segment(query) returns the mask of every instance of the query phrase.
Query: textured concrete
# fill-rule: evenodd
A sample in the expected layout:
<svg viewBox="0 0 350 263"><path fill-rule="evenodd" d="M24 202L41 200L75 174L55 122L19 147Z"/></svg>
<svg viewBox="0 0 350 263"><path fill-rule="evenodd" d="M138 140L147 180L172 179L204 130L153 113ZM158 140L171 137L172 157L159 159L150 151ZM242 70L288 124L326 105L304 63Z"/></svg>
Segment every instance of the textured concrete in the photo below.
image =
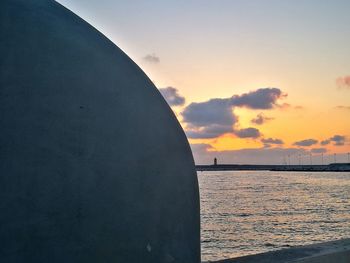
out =
<svg viewBox="0 0 350 263"><path fill-rule="evenodd" d="M350 239L344 239L335 241L297 247L259 254L224 260L216 261L214 263L293 263L350 263Z"/></svg>
<svg viewBox="0 0 350 263"><path fill-rule="evenodd" d="M44 0L0 0L0 196L0 262L53 263L153 262L200 262L199 198L197 180L192 155L185 136L174 115L152 83L138 67L116 46L88 24L54 1Z"/></svg>

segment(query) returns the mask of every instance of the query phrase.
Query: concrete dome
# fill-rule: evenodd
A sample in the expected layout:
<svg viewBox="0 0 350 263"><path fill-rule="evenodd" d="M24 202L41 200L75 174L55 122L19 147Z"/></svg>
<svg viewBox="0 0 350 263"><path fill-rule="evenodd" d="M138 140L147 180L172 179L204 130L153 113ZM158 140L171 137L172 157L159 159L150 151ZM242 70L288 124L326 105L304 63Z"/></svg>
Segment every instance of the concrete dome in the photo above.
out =
<svg viewBox="0 0 350 263"><path fill-rule="evenodd" d="M185 136L174 115L153 84L131 59L100 33L81 19L54 1L47 0L1 0L0 5L0 55L1 59L0 78L0 262L52 263L153 262L178 262L191 263L200 261L199 206L198 186L192 155Z"/></svg>

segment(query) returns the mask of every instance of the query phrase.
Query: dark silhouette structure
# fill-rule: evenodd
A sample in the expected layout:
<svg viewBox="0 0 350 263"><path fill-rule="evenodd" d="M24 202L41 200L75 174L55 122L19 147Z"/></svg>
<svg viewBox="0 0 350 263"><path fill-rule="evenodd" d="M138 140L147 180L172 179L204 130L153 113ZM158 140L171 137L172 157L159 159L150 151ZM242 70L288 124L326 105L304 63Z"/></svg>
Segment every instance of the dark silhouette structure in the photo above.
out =
<svg viewBox="0 0 350 263"><path fill-rule="evenodd" d="M153 84L131 59L100 33L81 19L54 1L48 0L1 0L0 5L0 207L0 262L13 263L63 263L141 262L146 263L169 262L200 263L200 222L198 184L192 154L184 133L171 110Z"/></svg>

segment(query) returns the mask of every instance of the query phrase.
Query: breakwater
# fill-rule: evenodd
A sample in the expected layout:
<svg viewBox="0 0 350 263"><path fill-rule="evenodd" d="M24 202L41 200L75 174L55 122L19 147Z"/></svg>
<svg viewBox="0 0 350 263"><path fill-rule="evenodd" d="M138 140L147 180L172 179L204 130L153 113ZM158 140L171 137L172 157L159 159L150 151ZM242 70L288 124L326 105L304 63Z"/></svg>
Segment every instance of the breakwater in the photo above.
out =
<svg viewBox="0 0 350 263"><path fill-rule="evenodd" d="M298 172L296 171L326 172L346 172L350 171L350 163L333 163L326 165L265 165L243 164L224 164L202 165L196 165L196 170L199 171L250 171L248 170L257 171L291 171Z"/></svg>

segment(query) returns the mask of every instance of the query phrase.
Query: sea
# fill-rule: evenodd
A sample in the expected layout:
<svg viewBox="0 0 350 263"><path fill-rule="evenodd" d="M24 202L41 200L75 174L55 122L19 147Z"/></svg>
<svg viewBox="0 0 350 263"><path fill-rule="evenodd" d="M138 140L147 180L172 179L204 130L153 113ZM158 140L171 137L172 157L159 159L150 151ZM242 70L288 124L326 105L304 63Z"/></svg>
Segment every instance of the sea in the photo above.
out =
<svg viewBox="0 0 350 263"><path fill-rule="evenodd" d="M350 172L286 172L254 171L205 171L197 173L200 188L201 210L201 233L202 261L212 261L276 250L290 247L346 238L350 238Z"/></svg>

